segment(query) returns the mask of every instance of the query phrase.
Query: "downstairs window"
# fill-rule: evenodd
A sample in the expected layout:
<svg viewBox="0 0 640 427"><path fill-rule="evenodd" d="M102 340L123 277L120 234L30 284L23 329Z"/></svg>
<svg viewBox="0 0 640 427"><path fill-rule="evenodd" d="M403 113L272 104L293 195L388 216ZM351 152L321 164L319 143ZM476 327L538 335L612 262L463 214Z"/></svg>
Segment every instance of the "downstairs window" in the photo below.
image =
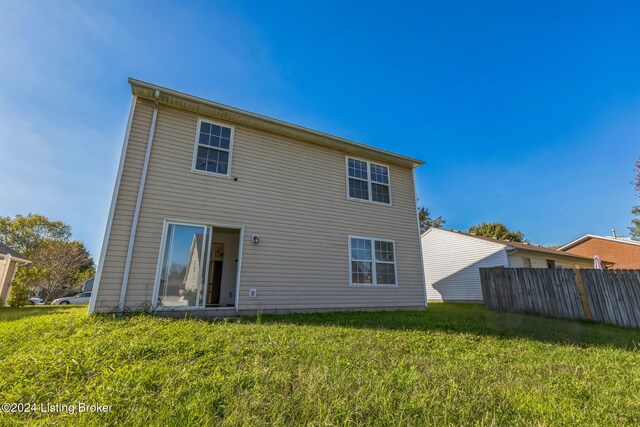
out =
<svg viewBox="0 0 640 427"><path fill-rule="evenodd" d="M397 286L396 279L396 269L395 244L393 241L362 237L349 237L350 269L350 284L354 286Z"/></svg>

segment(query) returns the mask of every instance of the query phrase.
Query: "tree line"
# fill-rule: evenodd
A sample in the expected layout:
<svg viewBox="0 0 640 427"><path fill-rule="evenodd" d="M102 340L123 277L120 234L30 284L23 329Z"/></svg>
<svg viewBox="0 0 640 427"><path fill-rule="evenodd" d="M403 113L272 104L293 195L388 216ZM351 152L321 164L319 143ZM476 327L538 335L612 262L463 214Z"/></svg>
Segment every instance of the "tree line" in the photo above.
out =
<svg viewBox="0 0 640 427"><path fill-rule="evenodd" d="M47 303L54 295L67 294L80 289L82 283L95 275L95 265L90 253L82 242L72 239L71 227L61 221L52 220L43 215L35 214L29 214L25 216L19 215L12 217L0 217L0 241L20 253L32 263L18 269L12 285L11 292L8 303L12 306L18 306L26 304L27 299L33 294L38 286L42 291L42 296Z"/></svg>
<svg viewBox="0 0 640 427"><path fill-rule="evenodd" d="M486 223L482 223L471 227L467 230L467 233L475 235L516 242L527 242L523 233L519 230L512 230L503 224L495 222L493 223ZM428 208L424 206L420 206L418 210L418 215L421 234L430 228L442 228L447 221L440 216L433 218Z"/></svg>
<svg viewBox="0 0 640 427"><path fill-rule="evenodd" d="M493 223L483 223L470 227L467 231L467 233L475 235L516 242L528 242L520 230L511 230L503 224L495 222ZM433 218L428 208L421 205L418 209L418 215L421 233L432 227L435 228L442 228L446 222L441 215ZM634 217L631 221L630 232L630 236L634 239L640 240L640 204L632 207L631 212ZM636 193L640 198L640 158L635 162L635 177L633 182Z"/></svg>
<svg viewBox="0 0 640 427"><path fill-rule="evenodd" d="M631 213L635 218L632 219L632 224L629 228L631 237L635 239L640 239L640 204L632 207ZM636 174L635 178L634 183L636 193L640 198L640 157L635 164L635 170Z"/></svg>

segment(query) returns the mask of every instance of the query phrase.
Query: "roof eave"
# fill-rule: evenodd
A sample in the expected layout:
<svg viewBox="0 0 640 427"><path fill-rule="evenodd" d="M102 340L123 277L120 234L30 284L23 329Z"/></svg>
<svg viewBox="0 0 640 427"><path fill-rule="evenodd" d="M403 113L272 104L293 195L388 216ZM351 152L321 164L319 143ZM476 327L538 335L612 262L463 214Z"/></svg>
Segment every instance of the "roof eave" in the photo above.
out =
<svg viewBox="0 0 640 427"><path fill-rule="evenodd" d="M595 236L588 234L586 234L558 248L557 250L562 251L566 249L568 249L585 240L589 238L593 238Z"/></svg>
<svg viewBox="0 0 640 427"><path fill-rule="evenodd" d="M573 247L579 244L588 239L598 239L610 242L616 243L620 243L639 246L640 242L629 240L614 238L607 236L603 236L588 234L586 234L573 241L570 242L557 249L563 251L564 251Z"/></svg>
<svg viewBox="0 0 640 427"><path fill-rule="evenodd" d="M531 248L526 248L510 246L509 250L522 251L530 253L540 254L552 256L557 256L561 258L568 258L581 260L586 261L593 261L593 258L583 256L569 253L557 250L557 253L545 251L536 250L535 246ZM604 263L613 265L614 263L604 260L600 260Z"/></svg>
<svg viewBox="0 0 640 427"><path fill-rule="evenodd" d="M300 140L389 163L403 167L414 168L424 164L424 161L394 153L300 126L215 102L135 79L129 78L129 83L132 89L132 94L139 97L155 101L161 104L235 123ZM160 93L156 98L156 91Z"/></svg>
<svg viewBox="0 0 640 427"><path fill-rule="evenodd" d="M9 258L9 259L25 265L31 263L31 261L26 259L15 256L8 254L0 254L0 257L3 259Z"/></svg>

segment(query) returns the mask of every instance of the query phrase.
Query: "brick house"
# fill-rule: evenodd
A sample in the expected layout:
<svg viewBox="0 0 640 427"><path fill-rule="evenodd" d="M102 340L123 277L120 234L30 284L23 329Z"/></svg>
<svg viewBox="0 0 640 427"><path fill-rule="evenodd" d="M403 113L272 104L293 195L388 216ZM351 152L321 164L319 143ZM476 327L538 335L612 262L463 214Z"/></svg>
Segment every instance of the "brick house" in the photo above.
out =
<svg viewBox="0 0 640 427"><path fill-rule="evenodd" d="M597 255L600 259L609 261L614 263L614 269L640 269L640 241L632 240L628 238L608 236L600 236L587 234L557 249L577 255L592 257Z"/></svg>

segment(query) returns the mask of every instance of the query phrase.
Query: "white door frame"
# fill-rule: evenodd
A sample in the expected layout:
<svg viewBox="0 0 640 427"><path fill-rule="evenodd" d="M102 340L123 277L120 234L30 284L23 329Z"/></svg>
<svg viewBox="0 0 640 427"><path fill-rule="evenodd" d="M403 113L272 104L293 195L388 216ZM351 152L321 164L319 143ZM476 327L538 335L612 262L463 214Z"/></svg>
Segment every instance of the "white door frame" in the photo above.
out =
<svg viewBox="0 0 640 427"><path fill-rule="evenodd" d="M239 230L238 258L235 299L235 310L239 311L239 295L241 270L243 254L244 226L207 222L209 221L196 221L180 219L164 218L163 222L162 233L154 283L154 287L152 295L151 307L155 310L181 310L185 311L192 310L214 310L227 309L230 307L206 307L188 306L166 307L158 306L158 300L162 270L162 264L165 253L167 231L170 224L175 225L191 226L202 227L211 229L210 238L211 239L216 228L222 228ZM203 279L207 281L207 276Z"/></svg>

